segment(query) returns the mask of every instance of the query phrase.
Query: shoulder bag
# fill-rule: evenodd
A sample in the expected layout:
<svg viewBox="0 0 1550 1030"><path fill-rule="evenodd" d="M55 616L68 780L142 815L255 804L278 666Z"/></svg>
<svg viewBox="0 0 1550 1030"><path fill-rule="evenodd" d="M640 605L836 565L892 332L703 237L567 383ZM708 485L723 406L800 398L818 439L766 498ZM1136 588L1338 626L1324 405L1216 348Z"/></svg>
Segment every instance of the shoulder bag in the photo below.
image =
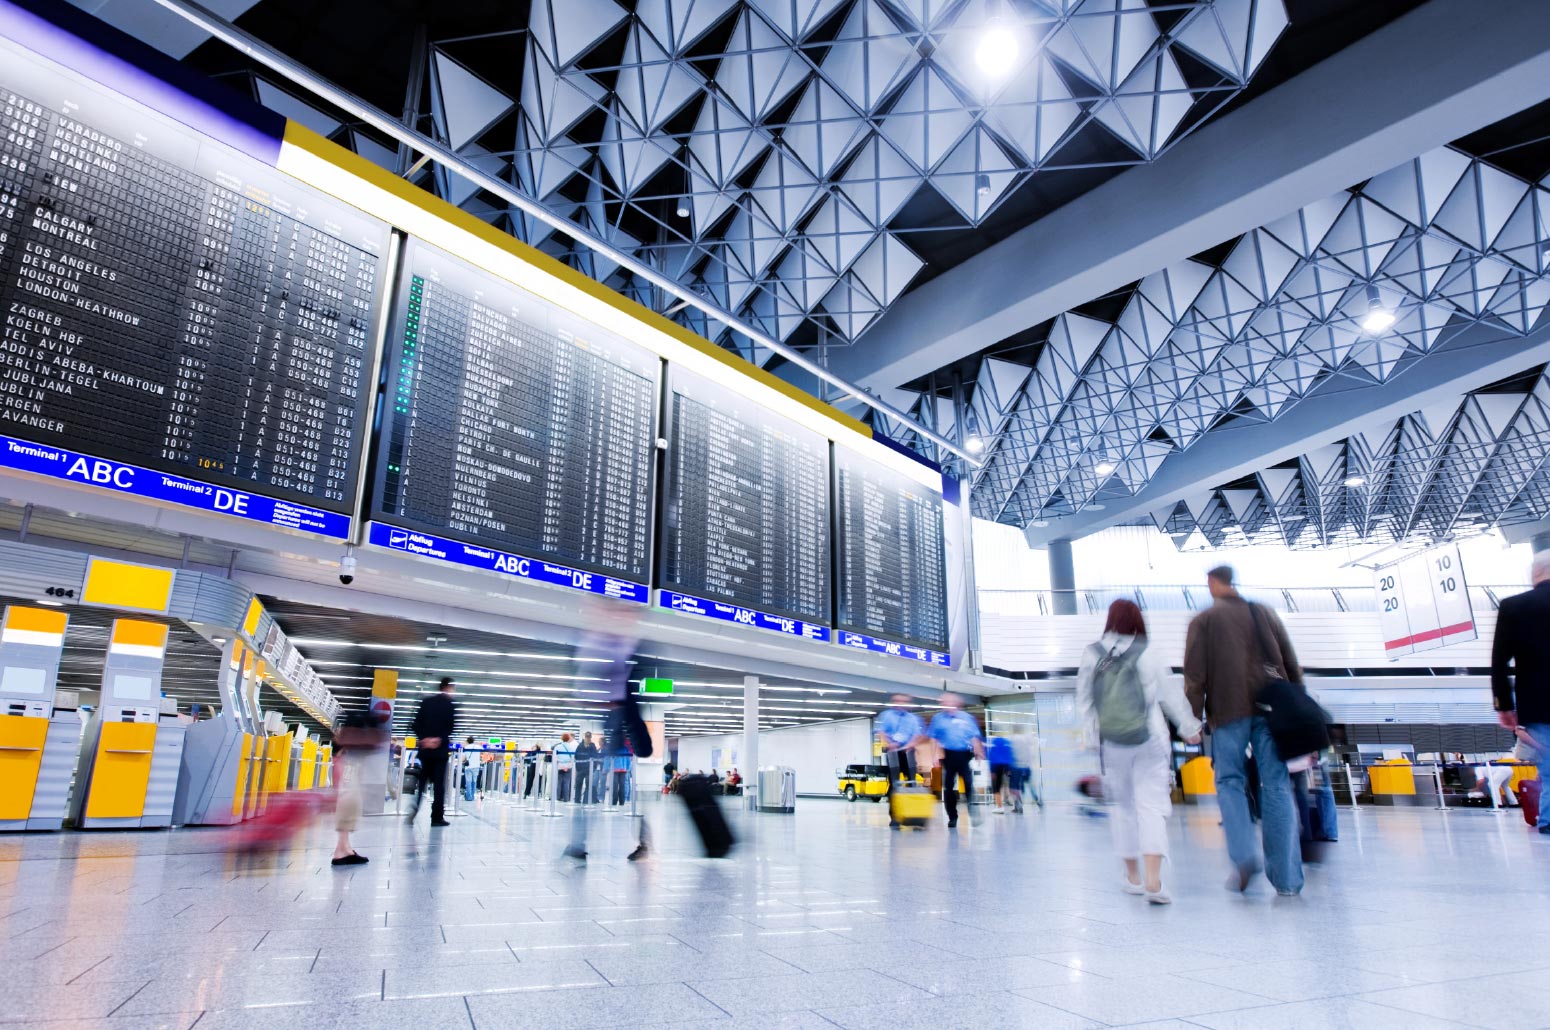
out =
<svg viewBox="0 0 1550 1030"><path fill-rule="evenodd" d="M1266 721L1280 757L1284 763L1305 755L1321 751L1330 746L1331 740L1328 729L1328 715L1300 683L1295 683L1285 678L1281 665L1273 660L1269 636L1260 607L1251 603L1249 607L1262 660L1265 668L1266 682L1254 701L1256 709Z"/></svg>

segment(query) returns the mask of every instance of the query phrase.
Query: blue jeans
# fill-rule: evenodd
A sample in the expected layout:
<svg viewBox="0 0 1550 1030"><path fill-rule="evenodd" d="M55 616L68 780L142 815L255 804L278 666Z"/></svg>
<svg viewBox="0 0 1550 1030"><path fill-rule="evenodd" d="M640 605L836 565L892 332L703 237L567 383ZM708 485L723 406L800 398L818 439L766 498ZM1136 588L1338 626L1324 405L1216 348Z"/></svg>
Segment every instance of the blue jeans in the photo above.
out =
<svg viewBox="0 0 1550 1030"><path fill-rule="evenodd" d="M1526 724L1523 728L1540 747L1532 748L1534 759L1538 767L1541 785L1549 782L1546 777L1550 772L1550 724ZM1542 796L1537 825L1540 830L1546 830L1550 825L1550 806Z"/></svg>
<svg viewBox="0 0 1550 1030"><path fill-rule="evenodd" d="M1300 829L1289 772L1280 758L1265 720L1255 715L1212 729L1212 757L1220 808L1230 860L1241 870L1258 870L1262 865L1270 882L1279 891L1300 892L1304 882L1299 841ZM1246 751L1252 745L1260 783L1259 798L1264 856L1263 864L1255 844L1247 794Z"/></svg>

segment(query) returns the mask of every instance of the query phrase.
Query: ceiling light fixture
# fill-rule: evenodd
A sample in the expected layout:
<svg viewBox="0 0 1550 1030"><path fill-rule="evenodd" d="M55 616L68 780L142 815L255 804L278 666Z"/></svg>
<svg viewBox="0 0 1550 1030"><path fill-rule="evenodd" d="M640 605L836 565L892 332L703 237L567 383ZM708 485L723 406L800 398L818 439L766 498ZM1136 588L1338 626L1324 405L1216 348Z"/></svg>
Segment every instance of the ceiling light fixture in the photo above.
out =
<svg viewBox="0 0 1550 1030"><path fill-rule="evenodd" d="M984 448L984 442L979 436L969 438L966 442L966 446L969 451L973 453L980 453Z"/></svg>
<svg viewBox="0 0 1550 1030"><path fill-rule="evenodd" d="M675 211L677 217L682 218L688 218L690 214L690 208L686 199L681 198L678 202Z"/></svg>
<svg viewBox="0 0 1550 1030"><path fill-rule="evenodd" d="M978 197L982 199L990 197L992 190L990 176L986 173L981 172L976 177L976 192Z"/></svg>
<svg viewBox="0 0 1550 1030"><path fill-rule="evenodd" d="M1367 479L1360 475L1353 475L1348 477L1344 480L1343 485L1348 488L1357 488L1366 485Z"/></svg>
<svg viewBox="0 0 1550 1030"><path fill-rule="evenodd" d="M1117 466L1112 462L1106 460L1100 462L1095 466L1094 470L1097 475L1101 477L1106 477L1113 474Z"/></svg>
<svg viewBox="0 0 1550 1030"><path fill-rule="evenodd" d="M1398 319L1394 312L1383 306L1380 294L1375 284L1368 284L1367 289L1368 311L1360 323L1364 331L1377 336L1388 330Z"/></svg>
<svg viewBox="0 0 1550 1030"><path fill-rule="evenodd" d="M1006 21L999 16L991 19L984 26L974 54L976 64L981 72L993 80L1002 80L1013 70L1019 55L1019 43L1016 35Z"/></svg>

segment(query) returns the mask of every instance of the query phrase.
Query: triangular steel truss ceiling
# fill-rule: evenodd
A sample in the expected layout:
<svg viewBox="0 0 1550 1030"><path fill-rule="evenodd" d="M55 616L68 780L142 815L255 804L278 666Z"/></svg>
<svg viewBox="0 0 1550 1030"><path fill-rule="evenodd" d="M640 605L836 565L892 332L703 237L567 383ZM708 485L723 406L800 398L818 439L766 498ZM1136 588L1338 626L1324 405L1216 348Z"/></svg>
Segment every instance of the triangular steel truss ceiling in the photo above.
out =
<svg viewBox="0 0 1550 1030"><path fill-rule="evenodd" d="M1144 0L641 0L630 7L610 0L532 0L527 32L512 34L504 61L496 43L432 42L424 116L445 141L567 217L584 204L589 228L629 227L621 246L775 337L796 343L845 345L866 329L910 283L924 263L900 238L899 213L917 198L931 210L930 231L973 229L1045 169L1151 161L1243 89L1288 23L1283 0L1180 0L1156 11ZM617 269L602 268L536 224L450 175L432 178L443 195L628 294L648 297L662 311L679 306ZM1019 57L1009 72L992 82L979 70L974 51L990 20L999 19L1017 36ZM673 315L756 358L747 342L688 309Z"/></svg>
<svg viewBox="0 0 1550 1030"><path fill-rule="evenodd" d="M1543 320L1550 293L1550 182L1526 182L1451 148L1441 148L1241 236L1215 266L1187 259L1142 279L1111 323L1070 311L1055 318L1033 368L987 359L966 395L973 425L987 459L974 484L975 514L1021 527L1140 492L1170 455L1186 449L1224 420L1272 421L1332 375L1358 386L1382 384L1460 330L1484 323L1507 335L1525 335ZM1331 539L1332 527L1366 526L1360 532L1442 533L1453 520L1498 521L1535 499L1531 485L1484 503L1464 496L1501 475L1485 467L1508 419L1499 400L1481 401L1454 428L1429 423L1402 434L1397 447L1410 456L1446 437L1451 448L1423 470L1401 463L1390 489L1408 495L1413 511L1368 508L1355 523L1329 509L1346 497L1322 453L1256 507L1242 496L1191 516L1209 539L1218 523L1275 532L1298 545ZM908 394L900 407L931 425L935 406ZM1375 326L1367 320L1375 307L1390 313L1392 326ZM1297 496L1285 506L1277 494L1283 485ZM1381 453L1384 440L1367 440L1368 453Z"/></svg>
<svg viewBox="0 0 1550 1030"><path fill-rule="evenodd" d="M1152 512L1152 522L1181 548L1276 544L1298 549L1434 540L1475 535L1496 526L1535 522L1550 515L1550 371L1533 379L1468 395L1459 402L1415 412L1396 421L1379 423L1349 438L1256 474L1251 479Z"/></svg>

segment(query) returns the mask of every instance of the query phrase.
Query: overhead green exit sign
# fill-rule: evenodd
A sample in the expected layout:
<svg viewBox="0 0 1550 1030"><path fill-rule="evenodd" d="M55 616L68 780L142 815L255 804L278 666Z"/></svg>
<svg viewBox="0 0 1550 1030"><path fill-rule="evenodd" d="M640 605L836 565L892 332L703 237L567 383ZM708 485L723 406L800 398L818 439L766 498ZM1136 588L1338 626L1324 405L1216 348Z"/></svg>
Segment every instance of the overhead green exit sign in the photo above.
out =
<svg viewBox="0 0 1550 1030"><path fill-rule="evenodd" d="M656 694L671 695L674 691L674 680L666 678L645 677L641 682L641 694Z"/></svg>

